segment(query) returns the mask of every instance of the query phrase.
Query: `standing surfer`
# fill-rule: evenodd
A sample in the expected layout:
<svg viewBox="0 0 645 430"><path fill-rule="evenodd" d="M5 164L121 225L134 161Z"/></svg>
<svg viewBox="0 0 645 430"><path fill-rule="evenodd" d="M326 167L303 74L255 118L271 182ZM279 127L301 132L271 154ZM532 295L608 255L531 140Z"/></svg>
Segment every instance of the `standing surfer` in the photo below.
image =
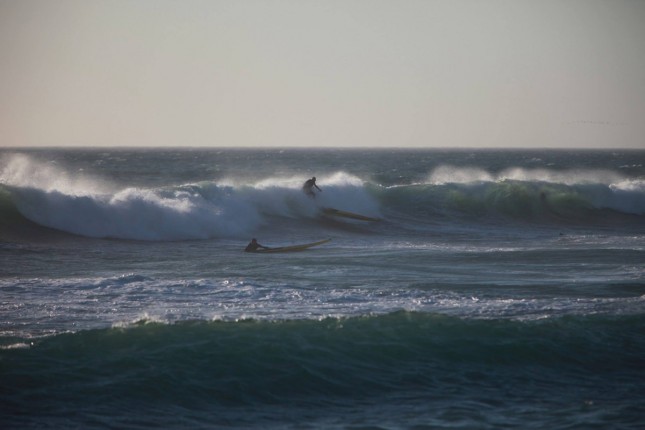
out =
<svg viewBox="0 0 645 430"><path fill-rule="evenodd" d="M321 193L322 191L316 184L316 179L317 178L313 177L311 179L307 180L304 184L302 188L305 193L309 196L313 198L315 198L315 194L313 190L314 187L320 191Z"/></svg>

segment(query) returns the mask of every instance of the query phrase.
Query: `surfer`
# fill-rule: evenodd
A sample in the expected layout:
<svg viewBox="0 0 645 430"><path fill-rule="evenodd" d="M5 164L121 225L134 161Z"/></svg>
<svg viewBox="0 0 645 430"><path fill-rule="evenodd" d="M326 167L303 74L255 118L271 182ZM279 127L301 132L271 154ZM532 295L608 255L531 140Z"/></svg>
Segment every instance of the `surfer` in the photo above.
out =
<svg viewBox="0 0 645 430"><path fill-rule="evenodd" d="M253 238L249 244L247 246L244 251L247 252L254 252L258 250L260 248L267 249L271 249L258 243L256 238Z"/></svg>
<svg viewBox="0 0 645 430"><path fill-rule="evenodd" d="M304 193L313 198L315 198L315 194L313 190L314 187L320 191L321 193L322 191L316 184L316 179L317 178L313 177L311 179L307 180L304 184L302 188Z"/></svg>

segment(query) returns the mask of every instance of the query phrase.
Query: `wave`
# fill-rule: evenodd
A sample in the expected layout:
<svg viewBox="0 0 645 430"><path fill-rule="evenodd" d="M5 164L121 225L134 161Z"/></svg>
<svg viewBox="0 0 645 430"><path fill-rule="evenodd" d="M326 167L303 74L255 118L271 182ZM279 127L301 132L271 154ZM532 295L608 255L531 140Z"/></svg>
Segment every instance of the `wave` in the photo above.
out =
<svg viewBox="0 0 645 430"><path fill-rule="evenodd" d="M51 191L33 188L5 186L3 212L0 216L7 221L15 220L16 210L25 218L42 226L88 237L151 240L174 240L214 238L218 237L247 238L256 229L275 217L309 219L320 215L320 208L327 202L371 214L376 212L376 206L363 191L354 187L330 186L326 188L330 195L336 190L333 198L320 198L312 202L297 189L274 186L269 188L253 185L231 186L205 182L161 189L128 188L112 194L96 194L74 195L55 190Z"/></svg>
<svg viewBox="0 0 645 430"><path fill-rule="evenodd" d="M267 223L270 217L309 218L318 216L321 207L333 205L370 214L377 213L377 205L364 189L360 180L344 173L336 173L325 180L325 191L314 201L302 193L300 180L295 178L269 178L253 183L234 181L204 181L199 183L153 188L130 187L114 191L104 184L94 183L86 178L77 181L55 167L42 165L23 156L16 156L6 166L0 177L1 220L5 223L16 222L16 212L20 213L25 219L43 226L86 237L149 240L174 240L214 238L218 237L247 238L255 229ZM29 175L34 170L38 175Z"/></svg>
<svg viewBox="0 0 645 430"><path fill-rule="evenodd" d="M58 427L193 428L233 427L244 428L284 428L286 422L301 427L304 421L328 428L330 417L341 423L356 422L397 427L414 419L419 425L431 422L453 427L455 415L488 428L526 428L527 419L535 428L572 426L562 422L580 424L580 408L584 424L603 428L623 424L625 428L637 428L643 415L642 398L645 317L641 316L603 317L568 317L543 321L467 320L425 313L397 312L385 315L315 320L263 321L186 321L172 325L144 320L128 326L67 333L41 339L0 338L1 420L6 428ZM586 410L597 410L591 422Z"/></svg>
<svg viewBox="0 0 645 430"><path fill-rule="evenodd" d="M219 238L247 238L260 227L276 223L276 218L305 221L319 218L321 207L332 207L376 217L391 215L393 219L412 219L416 222L464 218L470 220L500 215L522 221L563 222L593 222L606 216L606 211L641 218L645 213L645 181L641 179L627 179L609 171L580 171L558 172L545 170L509 169L494 175L482 169L444 166L434 170L423 183L393 186L366 181L346 172L337 172L318 179L323 191L313 200L301 193L301 177L271 177L252 182L226 180L210 181L153 188L131 187L116 189L86 175L71 175L58 167L37 162L21 154L5 160L4 168L0 173L0 223L12 225L29 221L45 227L87 237L147 240L173 240Z"/></svg>
<svg viewBox="0 0 645 430"><path fill-rule="evenodd" d="M324 397L365 397L397 387L413 390L425 385L429 387L446 371L454 375L457 367L467 372L482 371L494 363L497 373L522 367L538 368L547 373L610 375L616 370L642 378L642 359L645 349L641 334L645 328L644 316L599 317L595 316L557 318L545 321L471 320L431 314L400 311L385 315L314 320L258 321L188 321L172 324L143 321L128 326L68 333L42 339L2 339L1 356L4 399L25 390L34 395L51 395L70 385L90 390L100 386L103 398L152 396L153 400L171 395L180 398L195 399L206 394L220 405L238 406L262 403L298 401L307 398L314 403ZM163 388L176 387L172 395Z"/></svg>
<svg viewBox="0 0 645 430"><path fill-rule="evenodd" d="M450 215L483 216L496 214L527 221L563 221L568 220L577 222L594 221L611 211L620 214L640 216L645 215L645 179L628 179L614 172L598 170L553 171L546 169L511 168L495 174L480 168L462 168L451 166L441 166L433 171L423 183L389 187L386 192L389 201L398 207L406 206L420 214L428 215Z"/></svg>

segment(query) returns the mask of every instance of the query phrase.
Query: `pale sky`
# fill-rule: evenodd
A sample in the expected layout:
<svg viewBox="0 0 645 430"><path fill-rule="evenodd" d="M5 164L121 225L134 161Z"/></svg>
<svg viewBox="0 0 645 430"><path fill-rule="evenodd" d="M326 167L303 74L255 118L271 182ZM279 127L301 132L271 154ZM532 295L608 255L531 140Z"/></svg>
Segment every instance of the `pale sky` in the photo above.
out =
<svg viewBox="0 0 645 430"><path fill-rule="evenodd" d="M645 148L645 1L637 0L205 0L0 0L0 147L53 146L212 146L235 147L291 146L310 147L531 147Z"/></svg>

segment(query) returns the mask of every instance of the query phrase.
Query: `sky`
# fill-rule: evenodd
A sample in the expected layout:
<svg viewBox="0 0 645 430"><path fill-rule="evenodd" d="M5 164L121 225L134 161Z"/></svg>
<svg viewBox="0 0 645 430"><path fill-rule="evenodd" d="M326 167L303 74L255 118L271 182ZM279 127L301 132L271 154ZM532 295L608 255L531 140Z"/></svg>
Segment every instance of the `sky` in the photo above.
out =
<svg viewBox="0 0 645 430"><path fill-rule="evenodd" d="M645 0L91 0L0 0L0 147L59 146L108 147L153 146L194 147L294 147L645 148Z"/></svg>

